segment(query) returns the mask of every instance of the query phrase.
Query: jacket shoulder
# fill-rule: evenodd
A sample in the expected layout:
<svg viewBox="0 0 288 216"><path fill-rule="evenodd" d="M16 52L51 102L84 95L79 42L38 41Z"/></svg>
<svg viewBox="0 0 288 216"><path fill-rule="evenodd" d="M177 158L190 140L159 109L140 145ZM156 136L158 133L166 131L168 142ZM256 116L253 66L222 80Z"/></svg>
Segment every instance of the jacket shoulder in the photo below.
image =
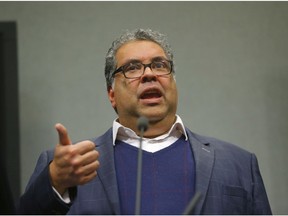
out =
<svg viewBox="0 0 288 216"><path fill-rule="evenodd" d="M199 142L206 145L210 145L216 152L220 153L229 154L244 155L249 156L250 158L252 153L237 145L233 143L228 142L220 139L204 135L197 134L186 128L186 130L188 134Z"/></svg>

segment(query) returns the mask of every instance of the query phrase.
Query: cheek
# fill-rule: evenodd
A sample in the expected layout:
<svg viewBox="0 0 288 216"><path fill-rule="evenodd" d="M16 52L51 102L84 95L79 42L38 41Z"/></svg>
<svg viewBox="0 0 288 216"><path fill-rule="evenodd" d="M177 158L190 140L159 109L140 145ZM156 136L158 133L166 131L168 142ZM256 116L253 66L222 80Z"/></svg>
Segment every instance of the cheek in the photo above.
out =
<svg viewBox="0 0 288 216"><path fill-rule="evenodd" d="M167 99L171 101L169 102L176 103L177 103L178 99L177 89L171 89L169 92L169 96L168 94L169 99Z"/></svg>
<svg viewBox="0 0 288 216"><path fill-rule="evenodd" d="M172 78L168 80L162 80L161 84L163 87L165 91L165 92L169 92L169 94L176 95L177 98L177 91L176 80L175 82L174 78Z"/></svg>
<svg viewBox="0 0 288 216"><path fill-rule="evenodd" d="M175 81L172 81L172 84L170 81L170 83L166 85L165 91L167 95L168 100L172 103L177 103L178 101L178 92Z"/></svg>
<svg viewBox="0 0 288 216"><path fill-rule="evenodd" d="M128 105L131 102L137 98L137 86L132 84L134 84L135 83L127 82L120 82L120 81L114 85L114 97L115 105L123 104L122 105L122 106L126 104Z"/></svg>

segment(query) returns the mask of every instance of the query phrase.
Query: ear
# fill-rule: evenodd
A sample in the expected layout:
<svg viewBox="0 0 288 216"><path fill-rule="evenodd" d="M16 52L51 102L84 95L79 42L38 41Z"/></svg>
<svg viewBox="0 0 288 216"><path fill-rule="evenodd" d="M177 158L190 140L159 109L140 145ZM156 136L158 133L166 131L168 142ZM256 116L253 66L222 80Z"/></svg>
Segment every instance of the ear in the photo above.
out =
<svg viewBox="0 0 288 216"><path fill-rule="evenodd" d="M114 91L111 86L110 88L109 86L108 92L108 96L111 104L114 109L116 108L116 104Z"/></svg>

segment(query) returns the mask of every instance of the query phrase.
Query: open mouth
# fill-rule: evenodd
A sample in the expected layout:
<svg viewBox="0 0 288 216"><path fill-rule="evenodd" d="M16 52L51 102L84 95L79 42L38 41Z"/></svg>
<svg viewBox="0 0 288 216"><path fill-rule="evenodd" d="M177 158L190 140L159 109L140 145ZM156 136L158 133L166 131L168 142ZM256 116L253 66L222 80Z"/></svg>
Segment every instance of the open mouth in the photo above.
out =
<svg viewBox="0 0 288 216"><path fill-rule="evenodd" d="M162 97L162 93L158 90L156 89L153 89L145 91L140 95L140 99L149 99L158 98Z"/></svg>

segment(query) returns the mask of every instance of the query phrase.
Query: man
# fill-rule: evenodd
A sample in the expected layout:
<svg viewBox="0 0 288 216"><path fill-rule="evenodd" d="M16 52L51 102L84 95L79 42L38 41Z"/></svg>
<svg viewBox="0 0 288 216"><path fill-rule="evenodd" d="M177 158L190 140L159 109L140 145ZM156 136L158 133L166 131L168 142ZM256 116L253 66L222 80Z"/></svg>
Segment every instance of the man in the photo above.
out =
<svg viewBox="0 0 288 216"><path fill-rule="evenodd" d="M149 30L140 30L124 33L120 38L114 41L106 57L105 74L109 99L118 116L113 125L106 133L97 138L72 145L65 127L60 124L55 125L59 135L59 143L53 151L44 152L40 157L34 172L20 201L18 208L18 214L135 214L137 159L140 133L137 128L137 120L144 115L149 121L149 129L144 133L143 146L143 161L141 214L182 214L192 198L200 192L201 196L191 213L196 214L271 214L271 211L255 155L225 142L195 134L185 127L180 117L176 115L178 98L173 65L173 55L165 37L160 33Z"/></svg>

